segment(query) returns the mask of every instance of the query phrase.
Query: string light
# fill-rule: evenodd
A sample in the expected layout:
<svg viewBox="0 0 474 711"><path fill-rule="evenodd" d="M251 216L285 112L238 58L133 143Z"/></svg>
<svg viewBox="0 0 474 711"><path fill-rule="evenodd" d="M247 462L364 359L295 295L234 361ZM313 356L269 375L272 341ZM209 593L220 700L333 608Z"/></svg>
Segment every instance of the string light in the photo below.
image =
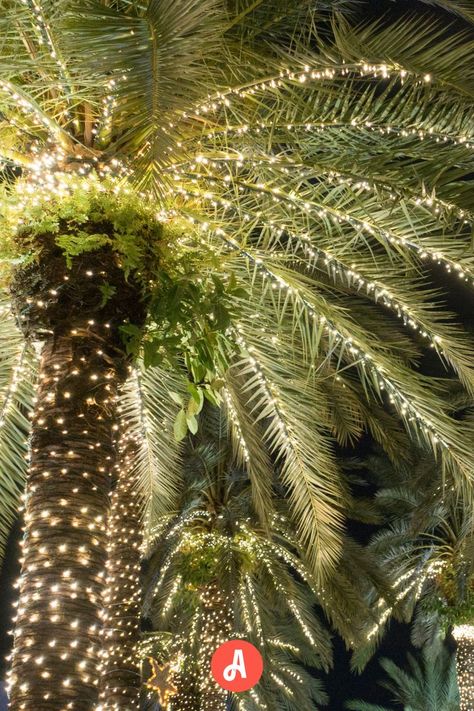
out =
<svg viewBox="0 0 474 711"><path fill-rule="evenodd" d="M468 265L461 265L458 260L430 246L428 241L423 242L419 237L416 241L379 225L346 212L336 207L329 207L322 203L318 205L307 201L295 194L286 194L280 189L276 190L261 183L254 184L247 181L240 181L235 175L230 182L263 197L271 197L274 201L286 203L290 209L300 208L303 213L323 220L332 218L334 223L345 223L354 228L355 232L379 237L388 248L403 248L413 252L419 259L424 260L429 256L433 262L444 265L447 271L456 273L464 280L474 284L474 273ZM231 207L231 200L224 201L211 190L199 194L194 192L175 181L174 190L178 190L187 197L200 197L215 203L221 202L227 208ZM219 175L213 175L209 176L204 173L195 173L195 178L209 180L212 186L216 181L227 181ZM175 168L176 181L181 179L182 170ZM263 212L259 210L256 215L260 220ZM188 171L188 175L192 177L192 172Z"/></svg>
<svg viewBox="0 0 474 711"><path fill-rule="evenodd" d="M30 9L33 16L33 26L38 38L38 44L45 47L52 59L58 68L61 85L65 92L69 105L72 97L71 94L70 82L67 73L66 65L58 54L58 49L55 45L52 38L51 29L44 15L40 0L22 0L23 4Z"/></svg>
<svg viewBox="0 0 474 711"><path fill-rule="evenodd" d="M334 63L330 66L318 68L305 65L301 68L283 68L280 72L262 80L260 77L240 87L217 92L205 101L195 106L194 110L182 113L183 118L194 115L202 117L214 113L222 108L228 109L235 98L242 99L263 93L271 93L288 87L303 87L309 84L322 81L333 81L339 78L344 80L351 75L364 79L371 78L386 80L396 77L402 85L409 76L414 86L421 86L431 83L431 74L418 74L396 64L360 62L339 64ZM456 142L471 146L468 136L450 137ZM387 127L386 131L397 130L397 127ZM415 133L420 137L420 128ZM406 135L410 134L407 129Z"/></svg>

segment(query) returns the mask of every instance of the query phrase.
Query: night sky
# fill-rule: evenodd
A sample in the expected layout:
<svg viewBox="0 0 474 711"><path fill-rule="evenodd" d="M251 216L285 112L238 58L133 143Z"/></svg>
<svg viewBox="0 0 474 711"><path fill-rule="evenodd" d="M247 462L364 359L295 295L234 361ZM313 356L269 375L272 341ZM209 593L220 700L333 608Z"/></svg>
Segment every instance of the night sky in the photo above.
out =
<svg viewBox="0 0 474 711"><path fill-rule="evenodd" d="M379 687L376 682L383 676L377 660L382 656L388 656L401 666L405 663L407 651L413 651L409 643L409 627L392 621L378 653L368 665L365 672L361 675L352 674L349 667L350 656L346 651L341 640L335 637L335 666L329 677L325 679L326 687L331 699L328 707L329 711L342 711L346 700L353 698L384 704L395 711L402 708L392 703L389 694ZM5 560L0 573L0 680L4 679L6 669L5 656L9 653L12 638L6 634L12 626L11 619L14 611L12 605L15 599L14 580L19 576L19 543L21 535L21 525L19 520L12 531ZM453 16L413 0L369 0L361 2L360 17L365 20L371 14L377 18L384 12L392 16L400 16L420 8L427 14L445 17L453 23ZM450 295L446 299L449 308L459 314L467 330L474 332L474 301L471 293L459 280L448 279L445 270L433 274L438 284L443 280ZM434 375L442 375L442 372L436 372L433 359L427 356L422 367L425 372ZM362 539L367 534L356 529L350 533ZM359 453L363 453L371 443L364 442ZM0 711L3 711L2 702L2 695L0 690Z"/></svg>

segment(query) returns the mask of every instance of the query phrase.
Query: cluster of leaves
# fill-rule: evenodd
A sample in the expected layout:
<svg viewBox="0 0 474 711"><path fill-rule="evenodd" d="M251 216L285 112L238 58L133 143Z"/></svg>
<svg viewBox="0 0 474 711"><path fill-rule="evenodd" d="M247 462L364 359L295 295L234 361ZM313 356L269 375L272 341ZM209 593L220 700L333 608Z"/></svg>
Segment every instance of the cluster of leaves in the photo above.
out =
<svg viewBox="0 0 474 711"><path fill-rule="evenodd" d="M197 416L201 412L204 402L205 397L213 399L212 391L209 386L197 386L190 381L187 385L189 395L186 403L185 399L182 394L171 392L170 396L180 407L174 425L174 433L177 441L183 440L189 430L191 433L196 434L198 427L198 421Z"/></svg>
<svg viewBox="0 0 474 711"><path fill-rule="evenodd" d="M418 660L413 654L408 654L408 664L406 669L398 666L392 661L386 658L382 659L380 663L387 676L378 683L391 693L393 700L407 711L459 711L459 694L457 682L455 660L451 652L441 639L437 638L430 646L424 649ZM345 706L352 711L390 711L386 707L361 701L351 701Z"/></svg>
<svg viewBox="0 0 474 711"><path fill-rule="evenodd" d="M185 373L187 395L171 393L171 397L181 407L176 418L174 431L177 441L183 439L187 432L196 433L198 426L197 416L202 408L204 398L217 406L222 400L221 392L224 384L222 373L227 371L232 360L239 351L234 335L233 326L238 314L239 304L246 294L235 274L226 275L218 272L218 258L208 250L205 255L191 234L188 238L176 237L174 230L168 228L159 271L155 275L149 302L149 318L144 328L128 323L121 328L129 354L142 357L145 368L158 367ZM169 249L170 240L174 244L175 250Z"/></svg>
<svg viewBox="0 0 474 711"><path fill-rule="evenodd" d="M439 620L439 624L445 633L449 633L452 628L457 625L472 624L474 620L474 580L471 579L463 596L459 598L458 582L456 573L453 573L450 583L451 587L457 589L451 591L450 599L441 593L447 588L444 582L440 583L436 592L430 596L423 597L420 602L420 615L425 616L432 616Z"/></svg>
<svg viewBox="0 0 474 711"><path fill-rule="evenodd" d="M141 279L144 288L153 277L158 269L163 228L150 207L131 190L123 189L112 179L99 181L94 173L86 177L62 176L60 180L61 190L38 188L28 192L24 182L2 188L2 219L0 229L0 240L3 258L14 262L41 259L42 238L52 236L57 246L63 251L68 268L76 256L109 246L118 256L125 275L132 273Z"/></svg>
<svg viewBox="0 0 474 711"><path fill-rule="evenodd" d="M126 325L123 330L127 337L129 352L136 354L142 352L145 366L157 366L178 367L183 361L195 383L210 379L208 374L228 367L230 354L235 351L235 344L230 337L232 321L236 314L238 301L244 293L234 276L227 278L208 269L202 261L198 263L192 259L193 252L187 248L173 254L173 260L164 260L159 271L155 276L154 290L149 307L149 320L144 333Z"/></svg>

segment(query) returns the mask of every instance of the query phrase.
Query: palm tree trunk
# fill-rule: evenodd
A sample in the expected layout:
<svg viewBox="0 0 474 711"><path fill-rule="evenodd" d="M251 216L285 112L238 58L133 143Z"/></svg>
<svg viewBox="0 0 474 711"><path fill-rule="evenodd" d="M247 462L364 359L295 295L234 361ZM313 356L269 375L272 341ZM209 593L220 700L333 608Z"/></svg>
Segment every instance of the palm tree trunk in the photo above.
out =
<svg viewBox="0 0 474 711"><path fill-rule="evenodd" d="M140 313L139 296L131 281L126 281L115 254L107 248L76 257L70 269L52 237L48 242L44 236L40 261L21 269L12 284L12 300L20 323L27 337L43 341L36 406L33 418L25 510L24 546L11 673L11 711L91 711L97 702L102 626L102 600L106 576L107 538L106 523L110 502L110 484L114 466L117 388L127 375L127 357L123 349L119 327ZM116 295L104 303L102 287L106 283L114 287Z"/></svg>
<svg viewBox="0 0 474 711"><path fill-rule="evenodd" d="M172 697L171 702L172 711L226 711L227 705L227 692L216 684L211 674L211 659L214 652L219 646L230 638L232 627L232 610L228 600L221 591L217 583L213 582L203 587L201 594L201 611L199 633L197 644L197 660L190 660L189 670L195 670L194 674L185 668L183 673L176 674L174 681L178 691L177 695Z"/></svg>
<svg viewBox="0 0 474 711"><path fill-rule="evenodd" d="M201 711L226 711L228 692L218 686L211 674L211 661L214 651L223 643L229 639L232 627L231 620L231 609L216 581L206 586L202 593L202 620L199 653L200 684L201 698Z"/></svg>
<svg viewBox="0 0 474 711"><path fill-rule="evenodd" d="M128 711L138 709L141 685L140 664L136 648L140 638L141 600L140 569L140 551L142 540L141 504L133 472L133 460L137 445L134 439L127 434L126 423L122 423L122 434L119 445L118 479L114 488L108 526L108 553L106 591L105 599L103 664L100 685L100 700L104 711Z"/></svg>
<svg viewBox="0 0 474 711"><path fill-rule="evenodd" d="M114 459L112 428L115 421L114 404L117 374L95 351L100 347L100 338L90 337L73 341L68 337L48 340L43 349L36 407L32 425L31 452L25 511L25 531L19 604L13 655L11 708L15 711L36 711L58 709L90 710L97 697L97 670L101 645L101 597L105 580L106 546L106 517L109 505L110 480ZM86 355L86 362L82 362L80 353Z"/></svg>
<svg viewBox="0 0 474 711"><path fill-rule="evenodd" d="M457 676L460 695L460 711L472 711L474 708L474 626L470 625L461 625L454 628L453 634L457 642L456 660Z"/></svg>
<svg viewBox="0 0 474 711"><path fill-rule="evenodd" d="M197 672L189 674L190 673L182 674L178 673L174 675L173 682L177 690L176 695L171 698L171 707L172 711L201 711L201 696L199 688L199 680Z"/></svg>

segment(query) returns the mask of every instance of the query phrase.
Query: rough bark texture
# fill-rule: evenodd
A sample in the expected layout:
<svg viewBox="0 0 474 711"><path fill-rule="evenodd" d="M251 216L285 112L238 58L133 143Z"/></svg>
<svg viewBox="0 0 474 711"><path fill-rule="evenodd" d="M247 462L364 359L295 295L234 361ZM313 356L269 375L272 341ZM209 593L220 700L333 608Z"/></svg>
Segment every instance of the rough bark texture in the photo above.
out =
<svg viewBox="0 0 474 711"><path fill-rule="evenodd" d="M456 664L458 681L460 696L460 711L473 711L474 707L474 626L470 626L470 636L465 634L456 637L457 644L456 659Z"/></svg>
<svg viewBox="0 0 474 711"><path fill-rule="evenodd" d="M41 259L18 273L12 288L12 297L20 324L28 337L44 341L36 406L32 424L31 453L26 495L24 548L11 675L11 711L92 711L97 701L101 638L101 615L107 550L106 519L110 502L110 487L115 455L113 441L116 424L116 387L127 375L126 357L122 348L119 327L126 319L140 323L141 309L137 290L126 281L113 253L105 249L76 258L71 269L67 269L63 255L51 240L44 238ZM108 283L116 288L116 296L105 304L100 286Z"/></svg>
<svg viewBox="0 0 474 711"><path fill-rule="evenodd" d="M122 433L119 444L118 479L112 494L112 502L108 528L109 539L105 601L103 662L100 684L100 700L103 711L125 711L139 708L141 683L140 665L137 653L137 645L140 639L141 600L140 567L142 537L141 514L142 509L133 471L133 464L137 443L127 434L126 423L122 423Z"/></svg>

